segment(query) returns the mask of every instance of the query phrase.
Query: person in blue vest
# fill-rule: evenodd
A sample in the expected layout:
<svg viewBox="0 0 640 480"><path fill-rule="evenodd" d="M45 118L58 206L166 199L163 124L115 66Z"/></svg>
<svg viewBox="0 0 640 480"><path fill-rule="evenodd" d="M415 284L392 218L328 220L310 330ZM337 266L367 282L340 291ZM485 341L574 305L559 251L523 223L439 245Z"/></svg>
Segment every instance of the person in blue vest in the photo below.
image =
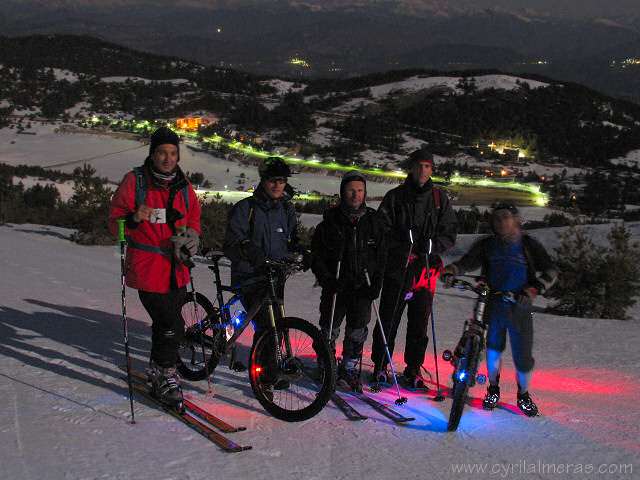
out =
<svg viewBox="0 0 640 480"><path fill-rule="evenodd" d="M110 208L108 224L112 233L118 236L118 219L124 219L127 242L125 269L125 278L127 286L138 290L139 298L152 320L152 341L149 376L152 383L152 394L172 408L181 410L183 402L182 392L175 369L181 362L178 352L179 343L184 334L184 322L181 312L181 307L190 278L190 257L198 251L201 207L194 190L178 165L180 140L177 134L167 127L161 127L151 135L149 153L143 165L126 174L113 196Z"/></svg>
<svg viewBox="0 0 640 480"><path fill-rule="evenodd" d="M457 237L457 220L450 201L445 192L434 186L431 177L434 167L434 156L425 147L410 153L407 164L408 176L403 184L387 192L378 209L378 215L385 229L388 250L379 310L390 353L393 354L396 335L404 307L408 305L406 338L404 356L405 364L404 377L409 387L426 388L421 372L428 343L428 323L431 311L436 279L442 267L441 255L454 245ZM385 382L387 378L386 371L387 361L384 341L380 328L377 324L373 334L372 357L374 370L371 380L377 382Z"/></svg>
<svg viewBox="0 0 640 480"><path fill-rule="evenodd" d="M557 280L558 271L543 246L529 235L523 234L518 211L515 205L508 203L499 203L492 209L491 218L493 235L481 238L460 259L444 268L440 280L449 288L457 275L481 268L481 274L486 280L492 292L501 292L501 295L491 295L485 311L485 318L489 325L487 336L487 370L490 384L483 402L483 409L494 410L501 396L499 387L502 353L505 349L507 332L509 336L518 385L517 405L526 416L536 416L539 410L530 395L529 390L535 361L532 354L533 338L532 304L537 295L545 293ZM511 292L516 303L504 301L504 292Z"/></svg>

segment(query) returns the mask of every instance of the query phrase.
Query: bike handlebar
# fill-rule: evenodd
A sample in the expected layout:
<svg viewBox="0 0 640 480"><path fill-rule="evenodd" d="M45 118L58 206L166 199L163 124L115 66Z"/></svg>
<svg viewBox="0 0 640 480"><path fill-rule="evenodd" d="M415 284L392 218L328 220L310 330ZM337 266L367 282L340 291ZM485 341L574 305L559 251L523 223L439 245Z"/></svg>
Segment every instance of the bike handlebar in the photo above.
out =
<svg viewBox="0 0 640 480"><path fill-rule="evenodd" d="M476 280L475 284L463 279L455 278L452 287L462 290L468 290L480 295L484 291L493 295L501 297L504 302L516 303L516 297L514 293L509 291L491 291L486 282L481 279Z"/></svg>

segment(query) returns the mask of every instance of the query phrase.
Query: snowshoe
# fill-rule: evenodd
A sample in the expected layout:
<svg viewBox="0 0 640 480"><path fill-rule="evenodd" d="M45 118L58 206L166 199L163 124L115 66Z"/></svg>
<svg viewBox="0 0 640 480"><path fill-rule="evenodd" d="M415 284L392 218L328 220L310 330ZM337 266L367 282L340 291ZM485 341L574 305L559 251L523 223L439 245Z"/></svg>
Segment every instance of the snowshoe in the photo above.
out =
<svg viewBox="0 0 640 480"><path fill-rule="evenodd" d="M487 389L487 393L484 398L482 405L484 410L491 411L495 409L499 401L500 395L500 389L498 385L494 386L489 386Z"/></svg>
<svg viewBox="0 0 640 480"><path fill-rule="evenodd" d="M523 394L518 393L517 398L517 404L520 409L526 416L531 417L538 417L538 410L537 406L533 401L527 391Z"/></svg>

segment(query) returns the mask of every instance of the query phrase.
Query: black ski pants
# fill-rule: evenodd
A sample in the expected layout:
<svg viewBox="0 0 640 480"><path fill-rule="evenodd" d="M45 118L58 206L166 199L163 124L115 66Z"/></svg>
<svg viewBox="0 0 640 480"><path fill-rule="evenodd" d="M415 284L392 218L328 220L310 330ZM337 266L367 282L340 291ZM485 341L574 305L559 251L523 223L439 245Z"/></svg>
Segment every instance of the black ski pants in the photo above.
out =
<svg viewBox="0 0 640 480"><path fill-rule="evenodd" d="M162 367L173 367L180 363L180 358L178 352L179 345L184 335L184 320L181 313L181 305L187 293L186 286L177 290L161 293L142 291L138 291L139 297L142 304L147 311L152 321L152 345L150 357L155 363Z"/></svg>
<svg viewBox="0 0 640 480"><path fill-rule="evenodd" d="M336 341L339 335L342 322L346 317L346 322L342 353L343 359L360 360L362 355L363 347L368 335L368 324L371 318L371 300L343 293L337 294L332 329L329 336L329 331L331 320L331 313L333 301L333 293L328 292L323 289L319 306L320 316L319 323L322 331L329 340L334 356Z"/></svg>
<svg viewBox="0 0 640 480"><path fill-rule="evenodd" d="M414 291L410 300L406 301L401 297L396 310L396 305L399 295L404 295L404 289L401 290L401 284L390 277L385 277L380 299L380 305L379 312L388 344L390 354L392 357L398 328L405 306L408 306L407 315L407 325L404 358L407 368L418 369L423 364L428 344L428 323L431 310L432 300L430 291L426 288L420 288ZM385 351L383 337L377 323L373 334L372 357L376 371L384 369L389 362Z"/></svg>

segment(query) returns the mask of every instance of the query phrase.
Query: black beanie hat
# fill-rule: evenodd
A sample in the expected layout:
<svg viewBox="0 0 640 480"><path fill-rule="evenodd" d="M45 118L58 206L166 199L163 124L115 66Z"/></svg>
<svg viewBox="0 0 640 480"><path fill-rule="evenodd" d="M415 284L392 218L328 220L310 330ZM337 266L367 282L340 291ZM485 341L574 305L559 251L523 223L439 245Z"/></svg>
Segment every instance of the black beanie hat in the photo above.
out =
<svg viewBox="0 0 640 480"><path fill-rule="evenodd" d="M412 152L409 156L408 161L408 165L411 165L416 162L423 162L430 163L432 167L435 167L433 154L423 147L419 149Z"/></svg>
<svg viewBox="0 0 640 480"><path fill-rule="evenodd" d="M174 145L179 148L179 142L180 140L177 134L167 127L160 127L152 134L150 139L150 143L149 156L153 155L156 149L159 145L166 144L170 144Z"/></svg>
<svg viewBox="0 0 640 480"><path fill-rule="evenodd" d="M353 181L362 181L365 185L365 195L366 193L366 179L362 173L356 170L351 170L344 174L342 178L340 186L340 197L342 198L344 197L345 189L347 184Z"/></svg>

